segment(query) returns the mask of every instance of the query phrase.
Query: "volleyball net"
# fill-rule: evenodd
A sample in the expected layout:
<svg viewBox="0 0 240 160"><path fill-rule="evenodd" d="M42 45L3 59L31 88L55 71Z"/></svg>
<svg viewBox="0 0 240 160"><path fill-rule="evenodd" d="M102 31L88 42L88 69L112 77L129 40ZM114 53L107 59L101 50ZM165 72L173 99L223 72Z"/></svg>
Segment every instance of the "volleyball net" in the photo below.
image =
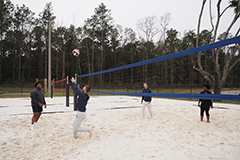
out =
<svg viewBox="0 0 240 160"><path fill-rule="evenodd" d="M51 98L53 98L54 91L66 91L66 105L68 108L69 104L69 79L67 75L67 78L55 81L53 79L51 86Z"/></svg>
<svg viewBox="0 0 240 160"><path fill-rule="evenodd" d="M61 91L66 91L67 87L67 79L61 79L63 80L53 81L52 82L52 90Z"/></svg>
<svg viewBox="0 0 240 160"><path fill-rule="evenodd" d="M148 76L147 81L149 84L149 80L154 83L158 79L158 75L151 76L151 72L155 72L161 74L161 72L164 72L164 66L163 62L181 59L183 64L186 59L190 59L190 55L200 53L221 47L227 46L233 44L240 44L240 36L236 37L213 43L198 47L170 54L151 59L125 65L88 74L80 75L78 77L78 82L81 86L81 84L89 84L92 86L94 81L93 79L101 80L101 81L97 81L98 87L91 91L92 93L103 94L121 95L138 96L166 97L171 98L176 98L199 99L224 100L236 101L240 101L240 95L228 95L220 94L222 95L212 94L213 95L196 94L188 93L190 94L180 93L136 93L140 92L137 88L135 89L132 87L129 91L127 88L127 92L117 90L117 85L124 85L128 83L133 84L137 84L138 86L147 80L145 79L138 75L144 74L146 67L148 67ZM101 88L102 80L105 79L105 86L111 86L111 89ZM178 66L179 70L183 70L188 71L180 66ZM158 65L162 65L161 69L158 68ZM192 68L192 64L189 64L189 68ZM181 79L181 76L180 76L174 79ZM88 78L84 82L83 78ZM119 79L121 80L121 83L118 83ZM170 86L165 85L166 88ZM208 59L212 57L210 55ZM108 63L112 63L110 60ZM177 62L175 66L177 67ZM204 63L208 63L207 61ZM151 64L155 64L154 66Z"/></svg>

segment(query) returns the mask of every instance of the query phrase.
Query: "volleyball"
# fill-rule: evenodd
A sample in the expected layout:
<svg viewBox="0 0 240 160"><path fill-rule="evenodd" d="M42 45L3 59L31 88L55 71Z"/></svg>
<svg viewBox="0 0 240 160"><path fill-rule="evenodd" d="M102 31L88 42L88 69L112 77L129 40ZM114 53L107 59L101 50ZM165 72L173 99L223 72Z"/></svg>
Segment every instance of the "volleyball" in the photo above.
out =
<svg viewBox="0 0 240 160"><path fill-rule="evenodd" d="M81 52L77 49L74 49L72 52L74 56L78 56L80 53Z"/></svg>

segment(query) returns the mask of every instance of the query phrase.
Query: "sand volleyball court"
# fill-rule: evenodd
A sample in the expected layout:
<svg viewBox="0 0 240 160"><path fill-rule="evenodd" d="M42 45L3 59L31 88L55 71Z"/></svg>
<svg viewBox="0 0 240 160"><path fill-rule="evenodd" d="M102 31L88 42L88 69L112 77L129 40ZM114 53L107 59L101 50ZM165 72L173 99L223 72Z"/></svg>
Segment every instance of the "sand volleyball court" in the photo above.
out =
<svg viewBox="0 0 240 160"><path fill-rule="evenodd" d="M240 160L240 105L214 103L214 109L210 111L211 117L211 123L199 122L199 109L196 102L153 98L152 106L153 106L154 119L150 119L148 110L146 108L146 119L141 119L141 106L139 97L117 96L92 96L88 105L87 118L81 126L95 129L94 130L93 138L89 138L88 133L78 133L78 140L73 138L72 124L76 113L72 111L73 101L71 96L69 109L65 107L65 97L46 98L48 107L40 119L38 124L41 128L35 128L34 132L29 130L31 120L32 112L30 104L30 98L14 98L0 99L0 159L5 160L20 159L24 160L41 159L75 159L110 160L115 159L124 160L134 160L163 159L170 160L181 159L185 160L208 159L223 159Z"/></svg>

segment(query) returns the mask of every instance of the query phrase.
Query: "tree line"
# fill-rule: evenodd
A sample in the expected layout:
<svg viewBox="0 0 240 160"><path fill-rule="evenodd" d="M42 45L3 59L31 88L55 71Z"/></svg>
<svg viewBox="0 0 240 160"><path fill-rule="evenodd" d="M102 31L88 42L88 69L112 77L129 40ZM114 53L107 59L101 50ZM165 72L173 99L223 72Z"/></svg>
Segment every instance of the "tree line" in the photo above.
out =
<svg viewBox="0 0 240 160"><path fill-rule="evenodd" d="M55 17L52 11L52 3L47 3L43 11L36 16L26 5L14 6L10 0L1 0L0 5L0 84L23 83L33 82L35 78L43 79L47 78L48 56L48 27L51 26L52 43L51 47L52 53L52 77L57 80L76 74L87 74L141 61L169 54L222 40L239 35L240 29L231 34L231 29L239 19L240 13L239 1L235 0L229 1L229 5L225 9L221 10L221 0L218 1L217 6L218 11L216 24L213 23L212 13L210 13L212 29L208 30L200 30L201 23L201 19L207 0L203 0L199 16L198 27L197 31L193 30L186 31L182 36L180 32L173 28L169 28L169 24L171 20L171 14L167 13L158 18L155 16L148 16L137 21L137 26L140 37L132 28L123 28L120 24L115 24L111 12L104 3L99 4L94 10L94 14L85 20L83 26L78 26L70 25L69 27L61 26L57 26L54 21ZM144 81L156 85L169 86L178 85L201 84L207 82L211 84L214 88L215 93L219 93L224 86L231 87L225 84L230 84L234 86L238 86L240 77L240 64L239 45L232 47L223 47L208 51L165 61L129 69L125 71L118 71L111 73L94 76L83 79L83 83L87 83L93 85L136 85ZM233 19L224 33L217 34L221 18L225 11L231 9L234 14ZM79 49L81 53L79 57L74 57L71 52L75 48ZM159 41L154 42L155 35L160 35Z"/></svg>

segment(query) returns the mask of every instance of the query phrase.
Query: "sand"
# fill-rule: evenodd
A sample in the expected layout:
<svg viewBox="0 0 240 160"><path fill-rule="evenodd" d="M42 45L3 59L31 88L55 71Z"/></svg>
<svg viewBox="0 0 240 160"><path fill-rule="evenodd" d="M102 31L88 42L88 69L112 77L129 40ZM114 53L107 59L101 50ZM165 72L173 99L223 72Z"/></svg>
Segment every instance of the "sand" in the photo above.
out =
<svg viewBox="0 0 240 160"><path fill-rule="evenodd" d="M32 131L29 130L32 113L30 102L30 98L0 99L0 159L8 160L17 159L29 160L36 159L91 159L96 160L100 159L104 160L121 159L131 160L159 159L167 159L171 160L180 159L219 159L223 159L240 160L240 105L214 103L215 108L211 110L211 123L207 123L205 118L203 123L199 121L199 109L196 102L154 98L152 103L154 115L154 119L150 118L148 110L146 108L146 119L141 119L141 106L139 97L118 96L92 96L88 104L87 117L82 126L94 129L94 135L90 139L88 133L78 133L78 137L75 141L73 137L72 124L74 120L76 112L72 112L72 96L70 99L70 107L65 107L65 98L62 97L46 98L48 108L42 113L49 113L42 115L38 123L39 127Z"/></svg>

